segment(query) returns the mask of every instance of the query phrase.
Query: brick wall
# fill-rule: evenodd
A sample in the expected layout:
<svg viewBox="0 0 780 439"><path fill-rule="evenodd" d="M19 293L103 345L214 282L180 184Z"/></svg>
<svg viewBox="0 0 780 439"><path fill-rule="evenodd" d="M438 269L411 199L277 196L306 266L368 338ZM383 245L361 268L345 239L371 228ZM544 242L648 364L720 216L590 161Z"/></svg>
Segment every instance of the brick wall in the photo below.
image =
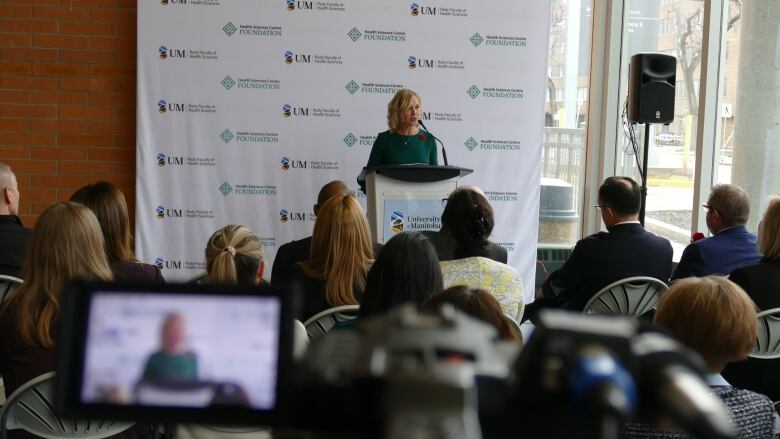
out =
<svg viewBox="0 0 780 439"><path fill-rule="evenodd" d="M67 200L76 189L90 182L105 180L117 184L125 193L132 215L134 203L135 159L136 0L0 0L0 160L10 165L17 175L21 192L20 215L27 226L32 226L40 213L54 201Z"/></svg>

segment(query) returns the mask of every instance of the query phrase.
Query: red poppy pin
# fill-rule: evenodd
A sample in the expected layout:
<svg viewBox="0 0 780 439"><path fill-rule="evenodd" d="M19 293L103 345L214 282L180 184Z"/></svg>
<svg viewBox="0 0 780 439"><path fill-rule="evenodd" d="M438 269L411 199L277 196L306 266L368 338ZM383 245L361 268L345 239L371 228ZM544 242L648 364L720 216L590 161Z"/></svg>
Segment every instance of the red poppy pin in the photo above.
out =
<svg viewBox="0 0 780 439"><path fill-rule="evenodd" d="M426 140L426 136L423 134L419 134L418 138L420 141L424 141Z"/></svg>

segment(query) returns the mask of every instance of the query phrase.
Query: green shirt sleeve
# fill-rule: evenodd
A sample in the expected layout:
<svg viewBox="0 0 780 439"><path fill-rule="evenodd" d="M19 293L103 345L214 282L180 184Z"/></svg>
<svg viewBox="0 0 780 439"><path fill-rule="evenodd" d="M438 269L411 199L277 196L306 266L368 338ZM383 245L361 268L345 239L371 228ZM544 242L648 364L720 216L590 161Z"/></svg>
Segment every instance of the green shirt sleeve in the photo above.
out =
<svg viewBox="0 0 780 439"><path fill-rule="evenodd" d="M368 162L366 166L369 167L375 166L379 166L383 165L385 161L384 158L387 145L384 133L379 133L372 147Z"/></svg>

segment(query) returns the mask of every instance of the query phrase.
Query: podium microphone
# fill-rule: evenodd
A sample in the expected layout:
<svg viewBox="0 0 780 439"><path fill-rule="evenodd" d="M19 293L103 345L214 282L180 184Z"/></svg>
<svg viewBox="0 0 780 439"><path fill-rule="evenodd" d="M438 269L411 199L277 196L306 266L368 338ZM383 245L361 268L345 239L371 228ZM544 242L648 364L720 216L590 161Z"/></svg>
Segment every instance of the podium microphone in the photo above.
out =
<svg viewBox="0 0 780 439"><path fill-rule="evenodd" d="M418 122L420 126L424 129L433 137L435 141L438 141L441 145L442 150L442 154L445 166L449 166L445 148L443 142L427 129L421 118L420 120L419 118Z"/></svg>

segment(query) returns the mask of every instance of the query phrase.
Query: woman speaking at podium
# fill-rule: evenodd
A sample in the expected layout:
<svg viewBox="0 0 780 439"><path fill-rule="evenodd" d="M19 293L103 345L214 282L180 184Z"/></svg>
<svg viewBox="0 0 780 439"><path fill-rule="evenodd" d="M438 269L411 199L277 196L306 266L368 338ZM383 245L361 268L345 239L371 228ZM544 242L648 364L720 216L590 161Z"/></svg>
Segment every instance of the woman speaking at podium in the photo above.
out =
<svg viewBox="0 0 780 439"><path fill-rule="evenodd" d="M377 138L373 145L367 165L369 167L387 165L420 164L437 165L437 149L434 137L419 127L418 122L421 116L421 99L414 91L407 89L400 89L389 102L387 118L389 130L378 134Z"/></svg>

